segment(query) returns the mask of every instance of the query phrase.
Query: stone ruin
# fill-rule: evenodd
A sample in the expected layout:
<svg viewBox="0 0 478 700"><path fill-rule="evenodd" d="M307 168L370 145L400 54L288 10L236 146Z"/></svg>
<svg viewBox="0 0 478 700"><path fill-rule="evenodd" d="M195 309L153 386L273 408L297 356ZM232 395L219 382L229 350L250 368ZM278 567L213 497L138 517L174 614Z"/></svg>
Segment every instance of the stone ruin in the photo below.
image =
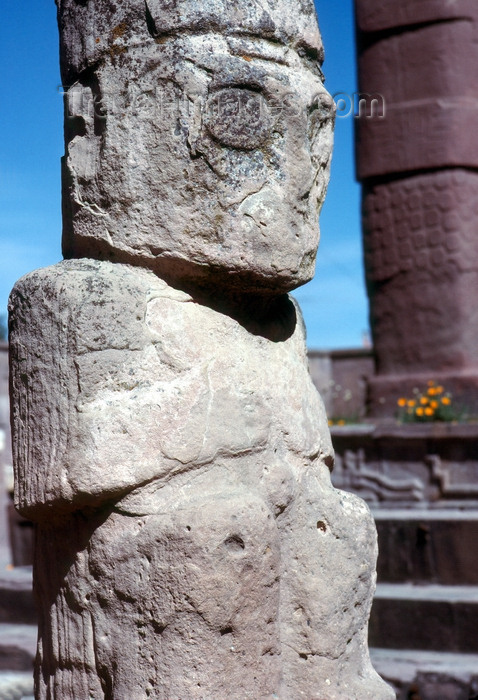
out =
<svg viewBox="0 0 478 700"><path fill-rule="evenodd" d="M478 416L478 269L476 237L478 210L477 110L478 4L468 0L356 0L360 95L364 101L357 123L357 170L362 183L365 257L377 374L355 360L355 370L368 389L369 420L364 424L331 428L335 454L334 485L357 493L370 504L377 524L380 553L377 586L368 635L372 659L379 673L396 688L398 700L477 700L478 691L478 423L458 421L396 422L397 398L416 398L412 389L423 390L429 381L442 384L452 395L457 420L462 409Z"/></svg>
<svg viewBox="0 0 478 700"><path fill-rule="evenodd" d="M376 531L367 506L355 496L333 489L330 479L333 453L323 405L309 377L300 309L286 293L312 278L318 241L317 214L325 194L329 171L334 109L320 70L323 51L312 0L229 3L225 0L122 0L58 0L65 107L66 155L63 162L64 262L29 274L16 284L10 299L10 330L13 443L17 509L36 524L35 586L40 622L35 684L37 700L252 699L386 700L395 695L371 667L367 645L367 625L375 581Z"/></svg>
<svg viewBox="0 0 478 700"><path fill-rule="evenodd" d="M385 109L384 118L371 118L371 112L358 119L357 171L363 187L365 262L377 375L370 383L370 408L374 416L394 413L397 398L432 378L445 385L461 402L478 415L478 316L476 298L478 286L478 261L476 239L478 216L478 87L475 68L478 57L478 4L473 0L401 0L356 0L360 91L370 102L376 97L375 111Z"/></svg>

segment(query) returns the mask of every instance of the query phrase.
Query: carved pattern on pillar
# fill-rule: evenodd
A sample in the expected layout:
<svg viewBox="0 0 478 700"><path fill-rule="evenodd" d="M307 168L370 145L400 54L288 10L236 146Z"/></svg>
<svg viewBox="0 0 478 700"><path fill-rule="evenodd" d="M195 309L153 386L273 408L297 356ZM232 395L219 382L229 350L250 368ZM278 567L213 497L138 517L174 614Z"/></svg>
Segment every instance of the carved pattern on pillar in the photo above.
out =
<svg viewBox="0 0 478 700"><path fill-rule="evenodd" d="M377 374L369 384L369 405L372 416L394 415L400 390L407 392L433 378L445 383L463 405L478 404L478 302L478 255L475 235L478 219L478 83L474 66L478 60L478 5L466 0L449 3L433 0L394 2L390 0L356 0L359 55L359 81L361 93L380 96L385 106L384 116L360 115L357 130L357 174L363 185L363 223L366 272Z"/></svg>
<svg viewBox="0 0 478 700"><path fill-rule="evenodd" d="M474 298L478 285L478 249L476 245L476 222L478 218L478 173L461 170L448 170L437 173L423 174L387 183L364 186L363 203L363 217L365 260L379 373L395 373L416 372L426 369L430 374L451 368L478 367L476 340L478 332L478 306Z"/></svg>

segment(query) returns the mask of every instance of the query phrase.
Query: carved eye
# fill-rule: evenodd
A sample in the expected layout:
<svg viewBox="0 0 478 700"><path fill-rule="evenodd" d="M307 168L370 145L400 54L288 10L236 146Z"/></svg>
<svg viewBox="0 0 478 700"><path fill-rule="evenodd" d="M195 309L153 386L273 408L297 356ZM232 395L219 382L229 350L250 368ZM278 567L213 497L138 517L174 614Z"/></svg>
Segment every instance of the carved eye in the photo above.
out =
<svg viewBox="0 0 478 700"><path fill-rule="evenodd" d="M333 118L335 113L335 104L332 98L328 93L324 92L316 96L309 108L309 137L312 143L316 140L323 125L326 122Z"/></svg>
<svg viewBox="0 0 478 700"><path fill-rule="evenodd" d="M269 108L265 99L261 94L245 88L225 88L215 93L209 99L206 106L205 125L211 136L223 145L240 149L251 150L262 146L269 136L272 122Z"/></svg>
<svg viewBox="0 0 478 700"><path fill-rule="evenodd" d="M314 99L309 109L310 116L313 116L321 121L325 121L333 116L335 111L335 104L333 98L326 92L317 95Z"/></svg>

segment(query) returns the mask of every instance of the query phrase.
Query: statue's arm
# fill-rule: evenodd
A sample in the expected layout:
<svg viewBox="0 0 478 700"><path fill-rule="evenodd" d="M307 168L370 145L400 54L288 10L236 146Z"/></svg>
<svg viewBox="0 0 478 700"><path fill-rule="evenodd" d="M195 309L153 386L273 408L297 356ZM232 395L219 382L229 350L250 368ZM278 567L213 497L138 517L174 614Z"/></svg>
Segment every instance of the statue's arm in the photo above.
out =
<svg viewBox="0 0 478 700"><path fill-rule="evenodd" d="M10 332L13 454L16 480L15 499L20 512L34 520L116 500L143 483L172 471L178 466L162 452L164 425L161 397L164 371L148 336L145 312L149 292L156 282L149 273L92 261L70 261L34 272L21 279L13 288L10 304Z"/></svg>

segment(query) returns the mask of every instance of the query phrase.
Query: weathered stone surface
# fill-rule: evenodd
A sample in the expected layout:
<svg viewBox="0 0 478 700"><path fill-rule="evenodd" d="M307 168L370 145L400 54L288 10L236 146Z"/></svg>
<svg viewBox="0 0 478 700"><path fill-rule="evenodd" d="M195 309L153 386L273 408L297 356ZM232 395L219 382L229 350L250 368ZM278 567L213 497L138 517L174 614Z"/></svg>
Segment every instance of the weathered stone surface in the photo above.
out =
<svg viewBox="0 0 478 700"><path fill-rule="evenodd" d="M280 314L295 330L278 341L250 332L236 320L195 302L188 294L172 289L151 272L119 264L71 260L30 274L16 285L11 301L14 312L11 334L13 385L17 398L14 416L18 507L38 523L37 589L42 608L40 646L43 668L37 679L41 699L54 687L58 697L91 697L224 698L300 697L385 699L391 695L369 665L366 643L366 625L374 586L374 524L362 501L332 488L329 475L332 452L322 404L308 374L300 312L284 297Z"/></svg>
<svg viewBox="0 0 478 700"><path fill-rule="evenodd" d="M432 379L443 382L453 394L456 404L467 407L471 412L478 410L478 361L476 351L478 336L478 319L475 291L478 287L478 258L474 241L478 206L478 174L452 168L434 173L419 174L390 182L376 183L364 186L363 194L365 263L371 306L371 321L374 332L378 376L370 382L370 403L374 412L395 411L397 398Z"/></svg>
<svg viewBox="0 0 478 700"><path fill-rule="evenodd" d="M478 643L476 633L478 622L478 588L474 586L456 586L397 584L378 584L370 624L370 644L377 648L445 651L445 652L478 654Z"/></svg>
<svg viewBox="0 0 478 700"><path fill-rule="evenodd" d="M442 674L426 673L418 674L417 683L419 695L424 700L436 700L437 687L439 688L440 696L443 700L469 700L470 696L470 689L469 685L460 681L455 678Z"/></svg>
<svg viewBox="0 0 478 700"><path fill-rule="evenodd" d="M37 627L32 625L0 623L0 671L19 671L28 670L33 677L33 663L36 649L37 633ZM3 700L4 695L0 695Z"/></svg>
<svg viewBox="0 0 478 700"><path fill-rule="evenodd" d="M11 561L11 557L9 549L9 536L8 529L7 510L10 500L8 492L11 488L12 477L11 475L12 465L9 412L8 383L8 346L6 342L0 341L0 566L3 570Z"/></svg>
<svg viewBox="0 0 478 700"><path fill-rule="evenodd" d="M6 672L0 671L0 691L2 700L29 700L33 696L28 695L33 691L33 678L31 673L23 672Z"/></svg>
<svg viewBox="0 0 478 700"><path fill-rule="evenodd" d="M397 700L418 700L426 697L432 700L466 697L467 700L476 700L478 689L476 671L478 664L478 656L471 654L458 654L438 652L422 652L414 650L401 651L395 650L371 649L372 660L382 674L397 690ZM444 694L450 689L456 691L455 695Z"/></svg>
<svg viewBox="0 0 478 700"><path fill-rule="evenodd" d="M0 624L7 623L36 624L37 617L32 594L32 574L31 567L17 567L13 569L7 569L1 572L0 579Z"/></svg>
<svg viewBox="0 0 478 700"><path fill-rule="evenodd" d="M199 35L211 32L227 36L249 36L259 41L264 39L307 52L313 60L323 59L323 50L313 3L308 0L299 0L292 8L286 0L233 3L228 0L172 0L165 2L158 0L133 0L112 5L108 0L97 0L94 4L77 0L57 0L62 54L62 69L64 77L69 78L104 60L114 59L133 48L181 33L193 33Z"/></svg>
<svg viewBox="0 0 478 700"><path fill-rule="evenodd" d="M386 119L363 118L359 120L357 147L357 165L360 179L428 169L460 166L476 168L478 164L476 98L478 91L473 65L478 58L478 9L473 0L458 0L446 4L438 0L407 0L398 4L391 1L357 0L357 22L360 40L359 63L360 87L362 92L385 97Z"/></svg>
<svg viewBox="0 0 478 700"><path fill-rule="evenodd" d="M287 341L278 342L253 334L232 318L196 303L188 294L173 289L149 271L121 265L83 260L67 262L32 273L17 284L11 302L15 312L11 330L11 353L15 360L12 379L17 397L14 409L16 463L18 470L17 505L29 517L43 507L47 518L52 503L67 510L120 497L131 489L158 477L163 481L188 469L184 465L210 463L221 456L238 458L250 450L261 451L272 431L283 435L288 448L310 459L320 454L331 459L331 447L320 399L312 388L306 401L302 389L309 381L300 316L292 303L285 297L281 314L292 317L297 330ZM35 355L25 352L27 338L36 337ZM35 481L22 471L35 463ZM28 423L21 420L23 415L30 415ZM283 395L290 397L284 406Z"/></svg>
<svg viewBox="0 0 478 700"><path fill-rule="evenodd" d="M114 13L107 2L81 4L64 0L59 5L67 115L66 124L67 151L64 168L64 253L66 257L88 256L126 262L139 262L170 279L236 289L288 291L312 278L318 241L317 214L328 180L334 106L322 83L319 65L322 49L312 2L300 3L292 10L283 3L245 3L236 8L222 2L122 3Z"/></svg>
<svg viewBox="0 0 478 700"><path fill-rule="evenodd" d="M394 415L397 398L430 379L444 383L454 396L456 404L475 412L478 408L478 369L476 349L478 341L478 321L476 294L478 287L478 260L476 254L475 236L478 208L478 154L477 111L478 84L473 66L478 58L478 5L468 0L445 3L435 0L392 2L388 0L357 0L360 91L370 106L357 119L357 173L363 185L363 221L366 273L372 331L377 363L377 375L370 383L370 411L373 416ZM372 113L370 107L374 95L384 107L380 115Z"/></svg>
<svg viewBox="0 0 478 700"><path fill-rule="evenodd" d="M454 508L465 508L471 515L478 506L478 462L477 458L478 430L475 424L461 424L456 425L438 422L407 424L388 423L384 421L376 425L332 427L335 453L334 483L337 487L353 491L370 503L390 508L397 506L426 508L431 502L435 507Z"/></svg>
<svg viewBox="0 0 478 700"><path fill-rule="evenodd" d="M474 544L478 538L478 512L469 508L461 510L455 509L417 510L411 513L406 509L393 509L377 508L373 510L377 527L380 556L378 562L378 581L397 583L412 582L416 584L432 583L450 586L478 586L478 551Z"/></svg>
<svg viewBox="0 0 478 700"><path fill-rule="evenodd" d="M323 86L320 65L322 50L312 2L286 3L167 2L59 0L63 80L66 84L66 155L64 165L64 254L70 260L25 276L12 291L10 325L16 506L36 523L35 587L41 613L36 680L36 700L247 700L389 700L394 694L371 667L367 646L367 626L375 580L376 532L368 508L360 499L333 489L329 478L334 456L323 406L308 373L303 324L298 307L284 293L311 278L318 238L316 217L327 186L334 104Z"/></svg>
<svg viewBox="0 0 478 700"><path fill-rule="evenodd" d="M444 3L439 0L404 0L398 5L392 0L358 0L356 16L358 28L364 32L379 32L400 27L405 28L410 28L429 23L465 19L470 20L476 16L476 5L473 0L456 0L452 3Z"/></svg>

